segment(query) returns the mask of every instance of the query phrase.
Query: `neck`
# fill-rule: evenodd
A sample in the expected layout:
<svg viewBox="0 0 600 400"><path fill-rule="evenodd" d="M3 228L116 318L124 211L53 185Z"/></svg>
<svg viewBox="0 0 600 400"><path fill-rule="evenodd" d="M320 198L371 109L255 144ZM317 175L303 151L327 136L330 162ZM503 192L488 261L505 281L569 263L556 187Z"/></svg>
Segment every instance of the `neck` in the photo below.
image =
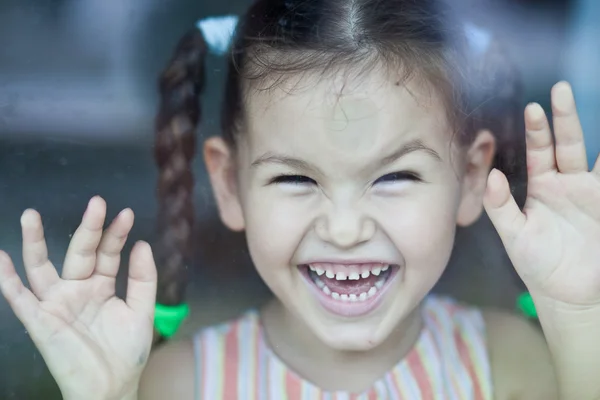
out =
<svg viewBox="0 0 600 400"><path fill-rule="evenodd" d="M322 389L328 391L362 392L382 377L403 359L417 340L421 331L422 319L418 309L400 323L390 336L378 346L368 351L342 351L329 347L313 334L308 326L287 310L278 300L274 299L263 308L261 315L266 340L270 348L293 372Z"/></svg>

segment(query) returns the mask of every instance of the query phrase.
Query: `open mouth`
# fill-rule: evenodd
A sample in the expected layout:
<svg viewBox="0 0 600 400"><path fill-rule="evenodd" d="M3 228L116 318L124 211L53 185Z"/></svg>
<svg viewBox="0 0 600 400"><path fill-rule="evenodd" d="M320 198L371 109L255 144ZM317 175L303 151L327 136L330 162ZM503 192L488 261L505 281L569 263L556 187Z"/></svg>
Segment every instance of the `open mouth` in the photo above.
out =
<svg viewBox="0 0 600 400"><path fill-rule="evenodd" d="M309 286L316 295L322 305L331 312L344 316L358 316L370 312L378 306L381 301L383 294L399 270L399 266L395 265L375 263L350 265L327 263L315 263L306 265L300 265L299 268Z"/></svg>

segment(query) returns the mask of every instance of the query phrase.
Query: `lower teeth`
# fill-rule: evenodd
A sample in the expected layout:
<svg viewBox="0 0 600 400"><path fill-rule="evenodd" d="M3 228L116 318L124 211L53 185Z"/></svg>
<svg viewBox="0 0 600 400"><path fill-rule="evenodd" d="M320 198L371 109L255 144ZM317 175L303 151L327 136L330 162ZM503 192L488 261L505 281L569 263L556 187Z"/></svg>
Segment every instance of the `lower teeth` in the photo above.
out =
<svg viewBox="0 0 600 400"><path fill-rule="evenodd" d="M325 294L331 296L333 299L348 302L359 302L364 301L374 296L383 286L389 275L390 274L386 274L380 277L370 289L366 292L361 293L357 295L355 294L348 295L346 294L340 294L336 292L332 292L319 277L319 276L311 272L310 275L313 280L318 288L322 290Z"/></svg>

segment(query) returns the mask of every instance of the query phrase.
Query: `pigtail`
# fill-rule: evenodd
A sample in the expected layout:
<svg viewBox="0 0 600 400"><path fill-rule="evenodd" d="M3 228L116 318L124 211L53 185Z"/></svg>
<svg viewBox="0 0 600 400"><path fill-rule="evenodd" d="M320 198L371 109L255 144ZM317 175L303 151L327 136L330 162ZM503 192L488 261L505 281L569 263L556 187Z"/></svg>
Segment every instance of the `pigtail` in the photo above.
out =
<svg viewBox="0 0 600 400"><path fill-rule="evenodd" d="M159 78L160 104L156 120L156 130L154 156L159 170L157 189L158 203L158 222L159 242L157 248L158 281L157 302L161 307L180 306L184 304L185 289L187 282L187 266L191 263L194 234L194 207L192 162L196 152L196 130L201 117L200 97L205 87L205 59L208 52L217 55L222 55L226 53L238 20L235 16L209 18L200 20L195 29L187 33L180 41L168 65ZM174 333L175 329L168 334Z"/></svg>
<svg viewBox="0 0 600 400"><path fill-rule="evenodd" d="M192 161L196 152L196 139L195 132L201 116L200 96L204 88L205 78L204 62L207 51L207 44L200 30L195 29L186 34L180 41L171 60L159 78L160 104L156 120L156 130L154 156L159 170L157 189L158 203L158 222L159 242L157 248L158 284L157 302L162 305L173 306L183 304L186 282L186 271L191 255L194 220L194 210L193 193L194 179L192 169Z"/></svg>

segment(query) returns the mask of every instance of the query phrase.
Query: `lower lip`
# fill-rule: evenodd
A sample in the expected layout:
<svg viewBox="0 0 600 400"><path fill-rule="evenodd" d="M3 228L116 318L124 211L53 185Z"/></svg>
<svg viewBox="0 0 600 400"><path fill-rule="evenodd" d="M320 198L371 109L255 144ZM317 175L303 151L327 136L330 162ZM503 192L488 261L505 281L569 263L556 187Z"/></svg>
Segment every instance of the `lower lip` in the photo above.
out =
<svg viewBox="0 0 600 400"><path fill-rule="evenodd" d="M372 312L383 302L385 293L398 275L400 268L396 266L393 266L389 276L382 287L379 289L375 295L363 301L358 301L352 302L333 299L330 295L325 294L322 290L318 288L308 273L306 267L299 267L302 276L309 289L315 296L321 305L328 311L339 316L346 317L358 317L363 316Z"/></svg>

